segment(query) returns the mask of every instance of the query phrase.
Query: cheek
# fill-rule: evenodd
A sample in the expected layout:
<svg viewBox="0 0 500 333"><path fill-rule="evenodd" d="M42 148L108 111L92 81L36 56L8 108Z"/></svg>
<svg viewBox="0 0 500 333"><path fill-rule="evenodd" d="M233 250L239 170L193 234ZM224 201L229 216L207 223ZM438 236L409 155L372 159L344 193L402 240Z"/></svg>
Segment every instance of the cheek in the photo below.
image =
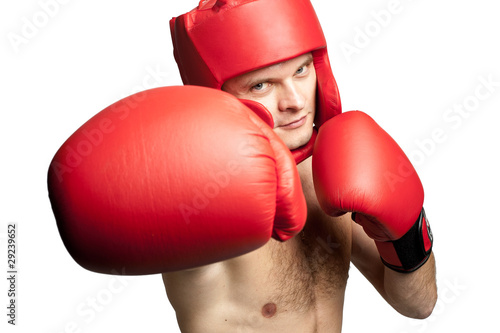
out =
<svg viewBox="0 0 500 333"><path fill-rule="evenodd" d="M274 122L276 122L276 117L278 114L277 101L273 93L265 96L255 96L254 94L246 93L238 93L226 87L224 91L225 91L231 94L239 99L245 99L254 101L259 103L263 105L270 113L272 117Z"/></svg>
<svg viewBox="0 0 500 333"><path fill-rule="evenodd" d="M277 117L280 113L278 109L278 101L273 94L271 95L260 98L249 98L263 105L270 113L271 114L274 121L276 124Z"/></svg>
<svg viewBox="0 0 500 333"><path fill-rule="evenodd" d="M306 93L308 107L314 111L316 110L316 85L317 83L315 79L308 82Z"/></svg>
<svg viewBox="0 0 500 333"><path fill-rule="evenodd" d="M317 85L316 76L315 76L310 80L308 80L307 91L307 99L310 109L311 107L314 111L315 110Z"/></svg>

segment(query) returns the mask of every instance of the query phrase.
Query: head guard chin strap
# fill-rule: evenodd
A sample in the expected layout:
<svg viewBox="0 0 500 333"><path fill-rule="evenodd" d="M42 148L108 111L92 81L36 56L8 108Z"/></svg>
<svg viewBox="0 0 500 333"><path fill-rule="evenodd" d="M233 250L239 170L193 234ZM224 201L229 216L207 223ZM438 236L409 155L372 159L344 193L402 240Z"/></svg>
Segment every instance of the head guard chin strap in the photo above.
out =
<svg viewBox="0 0 500 333"><path fill-rule="evenodd" d="M313 7L309 0L202 0L197 8L170 21L170 25L175 58L184 84L205 86L220 89L225 81L242 74L288 60L309 52L312 52L317 78L317 104L315 126L319 127L330 118L341 113L341 104L337 86L332 73L328 57L325 37ZM297 163L311 155L315 136L314 134L309 143L292 151ZM260 114L267 112L265 108Z"/></svg>

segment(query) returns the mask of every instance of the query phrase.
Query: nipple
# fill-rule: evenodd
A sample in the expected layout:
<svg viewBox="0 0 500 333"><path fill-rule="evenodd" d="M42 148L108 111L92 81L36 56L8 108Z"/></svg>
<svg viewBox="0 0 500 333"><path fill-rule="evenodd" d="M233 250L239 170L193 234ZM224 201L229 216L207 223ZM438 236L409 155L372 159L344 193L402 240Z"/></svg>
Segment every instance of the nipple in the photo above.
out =
<svg viewBox="0 0 500 333"><path fill-rule="evenodd" d="M262 315L266 318L270 318L274 316L276 314L277 308L276 304L272 303L266 303L262 308Z"/></svg>

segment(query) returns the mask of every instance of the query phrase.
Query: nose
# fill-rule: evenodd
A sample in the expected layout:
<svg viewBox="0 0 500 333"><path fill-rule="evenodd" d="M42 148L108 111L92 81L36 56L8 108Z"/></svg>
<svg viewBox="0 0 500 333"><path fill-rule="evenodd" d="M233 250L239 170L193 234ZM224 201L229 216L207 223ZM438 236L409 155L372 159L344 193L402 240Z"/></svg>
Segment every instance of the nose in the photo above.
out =
<svg viewBox="0 0 500 333"><path fill-rule="evenodd" d="M279 111L283 112L288 111L297 111L302 110L305 106L305 96L297 83L292 81L290 82L285 82L282 86L279 99L278 106Z"/></svg>

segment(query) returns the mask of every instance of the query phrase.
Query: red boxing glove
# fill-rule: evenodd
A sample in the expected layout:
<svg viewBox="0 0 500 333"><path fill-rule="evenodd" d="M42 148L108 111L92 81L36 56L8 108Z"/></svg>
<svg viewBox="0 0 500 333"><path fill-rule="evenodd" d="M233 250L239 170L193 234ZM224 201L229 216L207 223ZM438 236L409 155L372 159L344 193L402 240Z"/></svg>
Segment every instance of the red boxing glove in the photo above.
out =
<svg viewBox="0 0 500 333"><path fill-rule="evenodd" d="M269 126L252 111L234 97L219 90L190 86L157 88L127 97L103 110L78 129L63 145L56 154L49 169L48 180L49 196L62 240L72 257L84 268L101 273L138 274L150 274L191 268L231 258L254 250L268 242L271 236L282 241L292 237L302 229L306 219L306 206L297 170L290 152ZM253 108L264 108L256 104L248 104Z"/></svg>
<svg viewBox="0 0 500 333"><path fill-rule="evenodd" d="M412 272L425 263L430 255L432 246L432 234L423 209L424 192L419 177L407 157L394 140L367 115L357 110L341 114L331 119L320 128L313 153L313 174L316 193L322 209L330 215L335 215L349 211L353 212L353 219L362 226L367 234L375 241L384 264L392 269L402 272Z"/></svg>

